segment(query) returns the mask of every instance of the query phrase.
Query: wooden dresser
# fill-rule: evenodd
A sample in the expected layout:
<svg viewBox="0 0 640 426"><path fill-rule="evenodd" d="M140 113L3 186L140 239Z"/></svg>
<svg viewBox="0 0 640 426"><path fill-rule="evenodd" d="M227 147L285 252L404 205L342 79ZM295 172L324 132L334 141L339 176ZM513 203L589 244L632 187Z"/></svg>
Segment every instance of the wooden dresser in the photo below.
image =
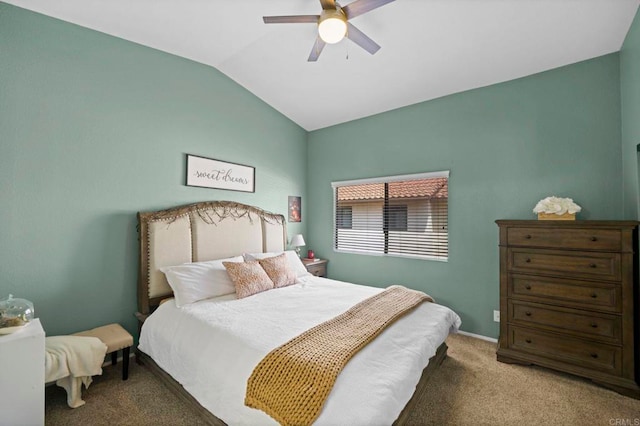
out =
<svg viewBox="0 0 640 426"><path fill-rule="evenodd" d="M541 221L497 220L500 231L500 336L496 358L503 362L539 365L582 376L625 395L640 399L640 367L638 261L638 221Z"/></svg>

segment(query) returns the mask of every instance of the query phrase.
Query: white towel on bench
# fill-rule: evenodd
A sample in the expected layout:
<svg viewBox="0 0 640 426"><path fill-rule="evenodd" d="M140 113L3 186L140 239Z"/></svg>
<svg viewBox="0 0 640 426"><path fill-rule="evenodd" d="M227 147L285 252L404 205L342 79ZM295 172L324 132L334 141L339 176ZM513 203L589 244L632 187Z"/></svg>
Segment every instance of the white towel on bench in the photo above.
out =
<svg viewBox="0 0 640 426"><path fill-rule="evenodd" d="M45 338L46 356L45 360L46 382L56 381L57 385L64 388L67 392L67 403L72 408L77 408L85 403L81 398L81 387L83 383L88 388L92 381L92 375L102 375L102 366L106 353L107 347L100 339L93 337L71 336L53 336Z"/></svg>

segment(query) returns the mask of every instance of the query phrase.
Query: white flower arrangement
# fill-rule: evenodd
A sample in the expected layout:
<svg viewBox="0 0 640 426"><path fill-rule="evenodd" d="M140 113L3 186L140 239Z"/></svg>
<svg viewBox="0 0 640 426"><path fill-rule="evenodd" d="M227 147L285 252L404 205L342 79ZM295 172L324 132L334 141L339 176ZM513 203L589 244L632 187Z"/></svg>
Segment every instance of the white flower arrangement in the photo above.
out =
<svg viewBox="0 0 640 426"><path fill-rule="evenodd" d="M554 196L550 196L538 202L532 211L535 213L542 213L562 215L566 213L573 214L581 211L581 207L574 202L571 198L561 198Z"/></svg>

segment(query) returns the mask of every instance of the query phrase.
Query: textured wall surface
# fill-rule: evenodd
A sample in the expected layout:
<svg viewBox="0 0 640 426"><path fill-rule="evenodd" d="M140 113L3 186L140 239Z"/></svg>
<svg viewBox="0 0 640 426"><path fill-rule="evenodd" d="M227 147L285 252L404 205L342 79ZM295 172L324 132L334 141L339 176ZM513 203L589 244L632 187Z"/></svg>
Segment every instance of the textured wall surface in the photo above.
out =
<svg viewBox="0 0 640 426"><path fill-rule="evenodd" d="M640 219L640 192L638 167L640 163L639 155L637 151L640 144L640 10L636 16L623 45L620 55L622 114L622 146L623 180L624 214L626 219Z"/></svg>
<svg viewBox="0 0 640 426"><path fill-rule="evenodd" d="M497 338L498 324L493 322L492 310L499 308L498 258L498 231L495 219L534 219L532 209L538 200L550 195L571 197L584 208L579 219L622 219L619 64L618 53L536 75L423 103L311 133L309 138L308 157L309 161L308 190L312 215L308 232L318 255L329 258L329 275L333 278L380 286L403 284L428 292L440 302L455 309L463 317L463 330ZM421 260L334 253L332 249L333 203L330 182L335 181L433 171L450 170L449 227L450 246L449 263Z"/></svg>
<svg viewBox="0 0 640 426"><path fill-rule="evenodd" d="M289 226L289 233L304 232L306 205L305 186L306 132L215 69L70 24L0 3L0 295L13 294L33 301L47 335L72 332L116 321L135 331L136 290L138 259L137 211L154 210L203 200L234 200L286 215L288 195L303 196L303 222ZM256 167L256 193L246 193L185 186L185 153L250 165Z"/></svg>
<svg viewBox="0 0 640 426"><path fill-rule="evenodd" d="M289 225L289 234L301 232L319 257L328 257L329 277L378 286L399 283L426 291L462 315L464 330L495 337L499 331L491 312L498 307L498 243L496 219L532 219L535 202L548 195L571 196L584 208L578 219L637 218L638 188L636 148L640 138L640 31L637 16L620 55L614 54L502 84L458 94L314 132L307 133L215 69L70 24L0 3L0 296L10 293L33 300L48 336L118 321L134 332L138 249L135 213L203 200L229 199L285 214L288 194L302 196L303 223ZM333 253L332 181L412 173L450 169L450 258L448 263ZM256 194L184 186L185 153L256 166Z"/></svg>

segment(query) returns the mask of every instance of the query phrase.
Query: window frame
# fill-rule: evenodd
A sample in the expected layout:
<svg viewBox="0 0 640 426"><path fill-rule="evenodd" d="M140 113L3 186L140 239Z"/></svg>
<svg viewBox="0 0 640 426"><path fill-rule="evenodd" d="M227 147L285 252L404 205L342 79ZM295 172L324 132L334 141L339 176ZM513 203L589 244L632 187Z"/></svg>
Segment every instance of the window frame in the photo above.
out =
<svg viewBox="0 0 640 426"><path fill-rule="evenodd" d="M337 248L337 196L337 187L369 184L373 184L397 182L435 178L446 178L450 181L450 170L443 171L429 172L410 174L380 177L338 181L331 182L333 203L333 207L332 212L333 216L332 243L333 251L337 253L344 253L373 256L390 257L409 258L441 262L448 262L450 254L449 251L449 243L450 239L448 236L447 245L447 258L425 255L420 255L396 253L372 252L353 249L341 249ZM447 224L446 231L449 236L449 223L448 214L449 200L447 197Z"/></svg>

